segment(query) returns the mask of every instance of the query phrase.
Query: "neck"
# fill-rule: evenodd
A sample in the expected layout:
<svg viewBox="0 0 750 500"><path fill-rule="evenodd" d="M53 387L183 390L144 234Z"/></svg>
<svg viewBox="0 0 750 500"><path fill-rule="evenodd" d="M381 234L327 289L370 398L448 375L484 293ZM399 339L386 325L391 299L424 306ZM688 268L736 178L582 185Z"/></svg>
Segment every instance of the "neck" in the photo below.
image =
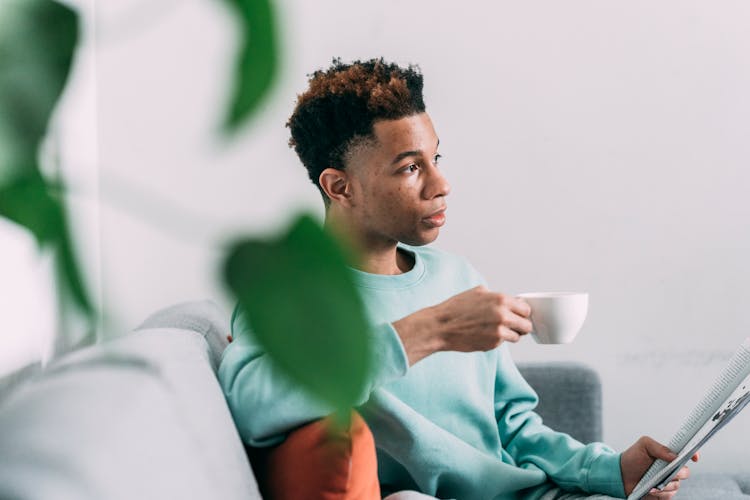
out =
<svg viewBox="0 0 750 500"><path fill-rule="evenodd" d="M395 275L402 274L411 270L414 264L413 258L404 252L399 250L395 242L390 247L379 250L371 249L365 253L361 254L360 262L357 268L362 271L373 274L390 275Z"/></svg>
<svg viewBox="0 0 750 500"><path fill-rule="evenodd" d="M352 249L357 257L357 262L351 263L353 267L361 271L373 274L390 275L402 274L410 270L414 264L413 258L404 252L398 250L397 241L393 240L377 240L364 234L352 225L327 215L325 222L325 227Z"/></svg>

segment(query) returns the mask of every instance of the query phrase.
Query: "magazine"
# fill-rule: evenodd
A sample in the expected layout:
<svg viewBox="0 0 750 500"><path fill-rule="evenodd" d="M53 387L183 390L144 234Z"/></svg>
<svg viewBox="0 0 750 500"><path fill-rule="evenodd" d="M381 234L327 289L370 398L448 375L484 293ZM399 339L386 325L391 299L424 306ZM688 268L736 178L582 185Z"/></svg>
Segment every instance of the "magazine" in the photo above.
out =
<svg viewBox="0 0 750 500"><path fill-rule="evenodd" d="M717 432L736 416L750 401L750 339L748 337L733 356L723 371L669 442L668 447L677 453L678 457L671 462L656 460L646 472L627 499L636 500L647 495L652 488L662 489L670 482L688 460Z"/></svg>

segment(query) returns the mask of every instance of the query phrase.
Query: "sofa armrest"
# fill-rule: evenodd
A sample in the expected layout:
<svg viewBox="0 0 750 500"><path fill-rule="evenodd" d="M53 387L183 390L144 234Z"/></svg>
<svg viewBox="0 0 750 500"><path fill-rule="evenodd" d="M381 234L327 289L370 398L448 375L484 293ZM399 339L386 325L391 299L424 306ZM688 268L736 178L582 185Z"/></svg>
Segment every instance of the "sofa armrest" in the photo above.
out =
<svg viewBox="0 0 750 500"><path fill-rule="evenodd" d="M602 392L600 378L594 370L579 363L569 362L555 362L553 363L519 363L518 367L522 375L537 393L540 399L536 412L543 418L545 425L555 430L566 433L584 443L602 441Z"/></svg>
<svg viewBox="0 0 750 500"><path fill-rule="evenodd" d="M211 366L208 347L201 332L161 327L139 331L70 353L53 361L44 371L16 388L0 402L0 498L46 499L51 498L127 500L135 498L193 498L260 499L252 471L222 391Z"/></svg>
<svg viewBox="0 0 750 500"><path fill-rule="evenodd" d="M218 368L222 354L229 342L227 338L231 331L227 316L218 305L211 301L204 300L202 301L184 302L160 310L152 314L139 326L135 330L143 330L163 328L170 328L187 330L199 333L207 342L209 348L208 352L214 373Z"/></svg>

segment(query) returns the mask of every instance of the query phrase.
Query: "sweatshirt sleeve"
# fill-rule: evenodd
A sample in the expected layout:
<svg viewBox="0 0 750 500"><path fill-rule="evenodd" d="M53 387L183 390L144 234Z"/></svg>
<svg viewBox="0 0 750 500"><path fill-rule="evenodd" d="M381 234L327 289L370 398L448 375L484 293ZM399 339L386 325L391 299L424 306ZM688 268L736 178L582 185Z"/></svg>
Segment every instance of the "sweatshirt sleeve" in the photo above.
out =
<svg viewBox="0 0 750 500"><path fill-rule="evenodd" d="M625 497L620 468L620 455L602 443L583 444L566 434L554 431L542 424L541 417L533 411L538 403L538 396L523 378L511 358L506 345L499 348L495 387L495 415L501 440L504 447L519 467L535 466L547 474L548 478L565 490L604 494L620 498Z"/></svg>
<svg viewBox="0 0 750 500"><path fill-rule="evenodd" d="M288 432L306 423L329 415L333 409L301 389L281 372L257 342L244 315L235 311L232 320L232 333L234 340L224 351L218 371L218 378L239 433L245 443L258 447L272 446L282 442ZM366 402L374 388L404 375L408 368L408 360L402 344L394 328L389 323L373 326L370 343L375 371L371 374L358 404Z"/></svg>

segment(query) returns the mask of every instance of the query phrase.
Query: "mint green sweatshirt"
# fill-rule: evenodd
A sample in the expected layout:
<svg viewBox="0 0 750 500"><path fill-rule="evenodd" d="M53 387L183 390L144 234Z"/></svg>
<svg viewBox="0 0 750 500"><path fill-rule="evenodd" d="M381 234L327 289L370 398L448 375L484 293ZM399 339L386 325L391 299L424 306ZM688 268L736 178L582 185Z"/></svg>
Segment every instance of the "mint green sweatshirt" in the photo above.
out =
<svg viewBox="0 0 750 500"><path fill-rule="evenodd" d="M465 260L429 247L403 247L416 260L412 270L400 275L376 275L353 270L372 323L374 353L377 368L358 408L372 430L377 448L379 476L383 494L411 488L436 497L464 500L501 499L536 499L555 486L572 491L624 497L618 454L601 443L584 445L567 435L548 429L534 411L539 398L518 372L505 344L489 352L443 352L432 354L409 368L406 353L391 323L418 310L435 304L485 282ZM235 314L231 325L235 341L224 351L218 376L242 439L252 446L270 446L281 442L290 430L330 413L330 409L305 395L278 372L253 338L244 316Z"/></svg>

